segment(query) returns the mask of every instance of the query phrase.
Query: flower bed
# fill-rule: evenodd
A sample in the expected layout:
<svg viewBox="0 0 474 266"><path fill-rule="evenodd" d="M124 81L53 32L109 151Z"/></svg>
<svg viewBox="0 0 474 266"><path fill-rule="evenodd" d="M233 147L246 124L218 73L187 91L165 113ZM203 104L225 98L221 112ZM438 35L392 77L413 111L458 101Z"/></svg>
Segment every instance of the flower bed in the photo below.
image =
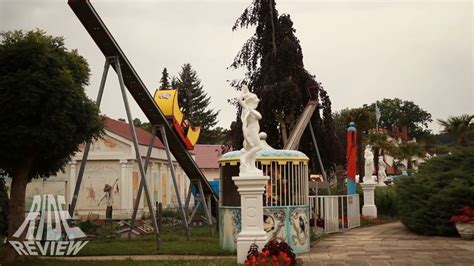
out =
<svg viewBox="0 0 474 266"><path fill-rule="evenodd" d="M248 253L247 258L244 264L246 266L265 266L269 265L276 266L281 266L296 265L296 257L291 248L287 243L282 240L276 239L272 239L266 243L264 247L261 252L258 252L258 247L255 243L251 245Z"/></svg>

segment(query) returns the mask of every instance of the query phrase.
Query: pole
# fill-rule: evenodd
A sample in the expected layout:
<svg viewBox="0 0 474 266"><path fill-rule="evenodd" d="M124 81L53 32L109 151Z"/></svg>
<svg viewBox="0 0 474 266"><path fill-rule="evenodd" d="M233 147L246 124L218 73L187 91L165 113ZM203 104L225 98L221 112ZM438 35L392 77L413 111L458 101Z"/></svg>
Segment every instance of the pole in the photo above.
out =
<svg viewBox="0 0 474 266"><path fill-rule="evenodd" d="M138 138L137 140L136 130L133 121L125 88L124 82L118 57L116 57L114 61L116 71L118 75L121 90L126 111L130 129L131 133L132 133L133 141L136 157L144 187L147 203L149 209L150 215L152 218L153 226L155 230L156 238L157 249L159 249L160 239L158 227L156 219L154 219L155 215L148 187L146 180L146 174L143 165L139 149Z"/></svg>
<svg viewBox="0 0 474 266"><path fill-rule="evenodd" d="M79 192L82 181L89 152L90 151L91 141L88 141L85 146L81 163L73 195L71 202L69 206L69 214L72 219L77 202ZM102 76L97 97L96 104L99 108L101 102L106 81L110 64L111 58L106 58Z"/></svg>
<svg viewBox="0 0 474 266"><path fill-rule="evenodd" d="M130 223L130 229L128 237L130 240L132 231L133 230L139 206L139 204L141 200L142 193L144 185L144 179L141 179L137 193L135 204L133 211L132 216ZM156 127L152 125L152 136L149 143L146 156L144 170L146 175L148 167L149 163L149 159L150 159L154 141L156 136ZM160 229L159 232L161 232Z"/></svg>
<svg viewBox="0 0 474 266"><path fill-rule="evenodd" d="M351 122L347 130L347 138L346 155L347 167L346 171L347 177L347 194L350 195L356 194L356 185L355 183L357 154L357 141L356 143L357 133L355 123Z"/></svg>
<svg viewBox="0 0 474 266"><path fill-rule="evenodd" d="M328 182L326 172L325 172L323 164L321 158L317 142L312 125L312 123L313 122L309 121L309 125L312 138L315 148L317 155L318 160L322 173L323 177L326 182Z"/></svg>
<svg viewBox="0 0 474 266"><path fill-rule="evenodd" d="M171 155L165 129L164 126L160 126L160 130L167 155L168 163L171 174L176 195L179 207L181 209L183 217L183 222L185 226L187 233L187 238L189 241L190 237L190 231L187 219L187 215L185 210L184 210L179 191L177 184L176 177L174 169L172 162Z"/></svg>

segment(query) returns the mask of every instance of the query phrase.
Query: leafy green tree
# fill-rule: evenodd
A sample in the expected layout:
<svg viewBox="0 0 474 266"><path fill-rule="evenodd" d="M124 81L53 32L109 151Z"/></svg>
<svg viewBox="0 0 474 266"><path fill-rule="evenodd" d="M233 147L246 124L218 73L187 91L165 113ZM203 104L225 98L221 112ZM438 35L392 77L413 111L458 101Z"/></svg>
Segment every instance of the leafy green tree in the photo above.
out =
<svg viewBox="0 0 474 266"><path fill-rule="evenodd" d="M160 80L160 84L159 88L162 89L168 89L172 86L171 85L169 82L169 75L167 71L167 68L165 67L162 72L162 76Z"/></svg>
<svg viewBox="0 0 474 266"><path fill-rule="evenodd" d="M59 171L63 171L66 165L74 154L79 151L79 145L86 141L99 138L103 132L103 122L99 114L99 110L95 103L85 95L84 86L88 84L90 71L86 60L74 50L69 50L65 47L63 38L50 36L40 30L26 32L22 31L4 32L0 34L0 105L3 109L0 113L0 123L3 128L0 132L0 168L6 171L12 179L11 186L8 223L8 235L11 237L25 219L25 194L27 184L34 178L44 178L54 175ZM14 259L18 254L10 247L7 252L7 259Z"/></svg>
<svg viewBox="0 0 474 266"><path fill-rule="evenodd" d="M400 143L398 144L398 148L394 154L395 155L394 157L400 160L406 160L407 162L407 167L410 171L413 167L412 159L416 156L420 157L424 157L425 153L424 149L423 148L419 143L413 142L407 142L405 143Z"/></svg>
<svg viewBox="0 0 474 266"><path fill-rule="evenodd" d="M199 143L208 144L225 144L227 133L228 135L228 129L225 129L221 127L216 127L208 131L210 133L204 136L200 136L200 140Z"/></svg>
<svg viewBox="0 0 474 266"><path fill-rule="evenodd" d="M293 22L288 14L279 15L274 0L254 0L250 6L246 8L242 14L236 21L232 29L255 27L255 33L245 43L234 59L231 68L246 68L246 79L230 83L238 90L243 83L247 84L250 90L256 94L261 101L258 108L262 116L260 123L261 130L268 134L267 143L276 148L280 148L285 145L293 129L309 98L306 88L307 83L314 83L316 94L320 94L322 108L326 113L325 117L332 117L327 120L321 117L316 111L311 119L313 127L317 137L323 160L329 160L328 165L333 165L333 156L329 155L335 145L335 138L334 131L330 132L328 137L324 138L324 131L330 131L333 126L332 116L326 114L330 112L331 105L326 93L322 95L323 88L304 67L302 49L293 27ZM231 128L230 137L235 138L232 142L236 149L241 148L242 138L239 118L241 108L237 106L237 117ZM300 142L306 144L300 146L305 153L315 155L314 146L307 144L312 142L309 130L306 130Z"/></svg>
<svg viewBox="0 0 474 266"><path fill-rule="evenodd" d="M133 118L133 123L135 127L140 127L142 124L141 120L139 118L135 118L134 120Z"/></svg>
<svg viewBox="0 0 474 266"><path fill-rule="evenodd" d="M212 132L212 128L217 124L217 117L220 111L215 111L209 107L210 102L210 98L204 90L200 80L196 72L190 64L184 64L180 72L176 81L176 85L179 95L178 99L181 110L194 126L201 126L201 131L198 143L212 143L216 141L212 137L215 132Z"/></svg>
<svg viewBox="0 0 474 266"><path fill-rule="evenodd" d="M177 84L178 83L177 78L173 76L171 79L171 87L172 89L176 89L178 87Z"/></svg>
<svg viewBox="0 0 474 266"><path fill-rule="evenodd" d="M442 133L448 134L452 135L456 137L459 145L462 146L467 146L469 143L468 135L474 131L474 121L473 123L474 115L464 114L459 116L452 116L445 120L438 119L439 124L444 127Z"/></svg>
<svg viewBox="0 0 474 266"><path fill-rule="evenodd" d="M135 118L134 120L133 118L133 123L136 128L140 128L151 133L152 129L152 127L151 123L147 122L142 122L139 118ZM118 121L124 122L125 123L129 123L123 118L119 118Z"/></svg>
<svg viewBox="0 0 474 266"><path fill-rule="evenodd" d="M407 126L408 132L408 136L411 138L416 137L414 138L421 139L430 134L430 130L428 128L428 124L432 121L431 114L424 110L413 102L399 99L400 98L388 99L386 98L377 102L381 114L380 119L380 126L387 129L391 130L395 127ZM375 111L375 103L365 106L371 110Z"/></svg>
<svg viewBox="0 0 474 266"><path fill-rule="evenodd" d="M145 129L143 130L150 132L151 134L152 130L152 126L151 123L147 122L143 122L142 124L141 122L140 128Z"/></svg>

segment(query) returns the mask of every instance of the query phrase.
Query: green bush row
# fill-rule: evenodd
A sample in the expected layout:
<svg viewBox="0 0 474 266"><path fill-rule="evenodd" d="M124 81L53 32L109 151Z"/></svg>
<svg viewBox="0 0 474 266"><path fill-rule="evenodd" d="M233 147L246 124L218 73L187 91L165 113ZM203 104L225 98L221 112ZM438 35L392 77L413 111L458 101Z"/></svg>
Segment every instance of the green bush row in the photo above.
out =
<svg viewBox="0 0 474 266"><path fill-rule="evenodd" d="M466 148L456 152L451 155L433 158L429 160L421 166L418 172L412 177L404 177L399 181L395 185L397 212L398 216L403 224L411 230L421 234L430 235L456 235L455 225L450 222L450 217L460 213L460 209L466 205L474 206L474 148Z"/></svg>

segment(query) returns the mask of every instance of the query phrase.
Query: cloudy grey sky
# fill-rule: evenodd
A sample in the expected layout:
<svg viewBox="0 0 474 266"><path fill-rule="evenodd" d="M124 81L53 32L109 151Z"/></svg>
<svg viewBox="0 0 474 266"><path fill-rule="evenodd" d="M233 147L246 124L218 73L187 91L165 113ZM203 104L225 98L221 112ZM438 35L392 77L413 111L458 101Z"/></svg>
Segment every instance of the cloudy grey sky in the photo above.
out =
<svg viewBox="0 0 474 266"><path fill-rule="evenodd" d="M408 0L344 1L277 0L278 12L290 14L303 50L305 66L324 86L329 93L333 104L333 110L359 106L379 99L396 97L413 101L432 114L434 119L465 113L474 113L473 72L473 42L474 6L472 1L412 1ZM243 72L226 69L246 39L253 34L253 30L232 32L231 28L235 20L252 0L216 0L212 1L182 0L168 1L154 0L123 1L97 0L92 3L152 94L160 81L162 68L167 67L171 75L176 75L183 63L190 63L198 73L206 90L212 101L211 107L220 111L219 125L227 128L235 117L235 111L225 100L237 95L225 80L243 78ZM95 100L104 62L104 58L68 5L66 0L0 0L0 21L1 31L40 28L52 35L65 36L67 47L77 49L89 61L92 75L87 94ZM113 118L125 117L115 72L110 72L101 111ZM144 114L133 104L134 115L144 120ZM436 131L440 128L434 122L431 127Z"/></svg>

